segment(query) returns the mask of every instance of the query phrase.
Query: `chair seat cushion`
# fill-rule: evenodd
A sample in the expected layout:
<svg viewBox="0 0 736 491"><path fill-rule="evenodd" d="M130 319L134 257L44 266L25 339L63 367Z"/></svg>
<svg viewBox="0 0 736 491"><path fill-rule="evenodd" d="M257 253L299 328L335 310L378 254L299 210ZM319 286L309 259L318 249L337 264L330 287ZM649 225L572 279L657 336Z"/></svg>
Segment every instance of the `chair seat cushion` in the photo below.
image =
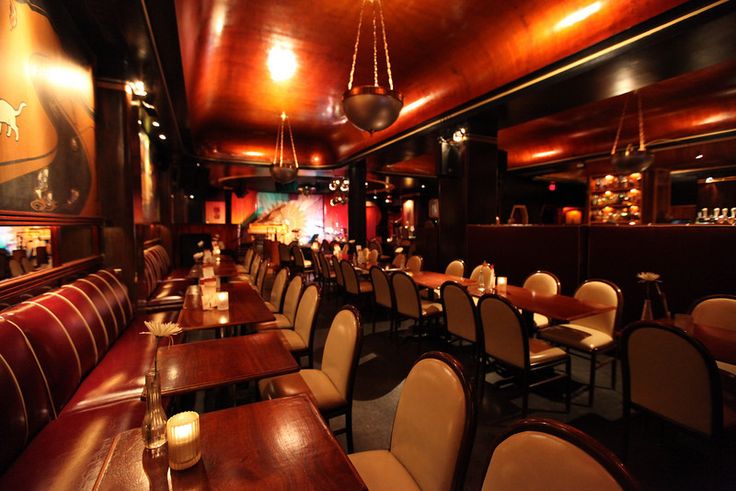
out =
<svg viewBox="0 0 736 491"><path fill-rule="evenodd" d="M538 328L544 328L549 326L550 324L550 319L547 317L540 314L534 313L533 316L533 320L535 324Z"/></svg>
<svg viewBox="0 0 736 491"><path fill-rule="evenodd" d="M421 490L405 467L389 452L385 450L372 450L348 455L351 462L370 491L389 491L400 490L404 491Z"/></svg>
<svg viewBox="0 0 736 491"><path fill-rule="evenodd" d="M156 320L164 322L174 322L179 312L161 312L148 315L137 316L127 329L97 365L83 381L63 410L62 414L78 411L125 400L139 400L145 384L145 374L152 365L157 346L156 337L139 334L147 331L143 321ZM168 343L167 339L160 343Z"/></svg>
<svg viewBox="0 0 736 491"><path fill-rule="evenodd" d="M421 300L422 314L424 316L432 316L441 314L443 310L442 303L433 302L426 300Z"/></svg>
<svg viewBox="0 0 736 491"><path fill-rule="evenodd" d="M346 407L347 402L340 394L330 379L321 370L304 369L299 372L262 380L258 384L260 394L263 399L271 399L299 394L307 394L319 410L324 413L329 413Z"/></svg>
<svg viewBox="0 0 736 491"><path fill-rule="evenodd" d="M236 271L239 273L243 274L247 273L247 270L244 265L238 264L236 264Z"/></svg>
<svg viewBox="0 0 736 491"><path fill-rule="evenodd" d="M290 329L281 329L280 332L289 347L290 351L301 351L307 349L307 344L305 340L295 331Z"/></svg>
<svg viewBox="0 0 736 491"><path fill-rule="evenodd" d="M278 312L278 308L270 302L266 301L265 304L268 309L272 312L274 313Z"/></svg>
<svg viewBox="0 0 736 491"><path fill-rule="evenodd" d="M534 338L529 338L529 349L530 363L533 367L536 364L547 363L567 358L567 353L563 350L553 346L542 340Z"/></svg>
<svg viewBox="0 0 736 491"><path fill-rule="evenodd" d="M614 343L614 339L606 333L587 327L575 324L562 324L548 327L540 331L539 337L551 342L584 351L591 351L605 349L611 347Z"/></svg>
<svg viewBox="0 0 736 491"><path fill-rule="evenodd" d="M101 468L114 436L121 432L140 427L145 409L144 403L139 400L130 400L66 414L48 424L31 442L27 448L0 479L0 489L31 489L65 490L92 489Z"/></svg>
<svg viewBox="0 0 736 491"><path fill-rule="evenodd" d="M369 281L360 281L359 286L360 293L365 293L372 292L373 290L373 286L371 282Z"/></svg>
<svg viewBox="0 0 736 491"><path fill-rule="evenodd" d="M275 320L261 323L255 325L254 328L258 331L277 329L292 329L293 325L291 321L284 315L279 313L274 313Z"/></svg>

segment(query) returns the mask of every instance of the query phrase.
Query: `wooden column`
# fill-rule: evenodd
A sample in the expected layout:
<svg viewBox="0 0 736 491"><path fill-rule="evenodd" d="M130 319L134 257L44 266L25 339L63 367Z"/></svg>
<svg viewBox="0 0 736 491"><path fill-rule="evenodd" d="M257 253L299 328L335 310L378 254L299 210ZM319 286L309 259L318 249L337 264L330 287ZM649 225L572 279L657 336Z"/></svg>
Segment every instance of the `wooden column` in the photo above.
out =
<svg viewBox="0 0 736 491"><path fill-rule="evenodd" d="M366 196L365 190L366 174L366 166L365 161L360 161L349 165L348 176L350 183L348 205L348 234L350 239L356 241L356 244L366 245L366 208L365 204Z"/></svg>
<svg viewBox="0 0 736 491"><path fill-rule="evenodd" d="M497 148L495 118L485 117L457 126L466 128L464 138L460 141L455 141L450 134L446 140L441 143L441 157L439 165L438 180L440 213L439 224L439 257L443 258L436 267L442 270L453 258L467 258L466 230L467 224L495 224L500 209L501 179L506 166L506 154Z"/></svg>

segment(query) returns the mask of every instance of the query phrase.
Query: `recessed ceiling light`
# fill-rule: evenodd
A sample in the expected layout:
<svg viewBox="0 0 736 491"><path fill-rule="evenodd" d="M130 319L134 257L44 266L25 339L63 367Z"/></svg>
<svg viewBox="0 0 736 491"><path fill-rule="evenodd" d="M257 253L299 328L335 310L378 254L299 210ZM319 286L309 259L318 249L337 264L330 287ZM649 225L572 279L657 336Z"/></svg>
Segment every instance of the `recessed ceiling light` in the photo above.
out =
<svg viewBox="0 0 736 491"><path fill-rule="evenodd" d="M427 185L423 184L421 185L421 189L425 189L427 187L425 186Z"/></svg>
<svg viewBox="0 0 736 491"><path fill-rule="evenodd" d="M276 82L281 82L292 78L297 68L297 62L295 54L291 48L281 45L275 45L269 50L267 62L268 67L272 80Z"/></svg>
<svg viewBox="0 0 736 491"><path fill-rule="evenodd" d="M704 155L703 154L699 154L694 158L698 159L702 159Z"/></svg>
<svg viewBox="0 0 736 491"><path fill-rule="evenodd" d="M712 177L707 177L705 180L706 183L712 183L714 182L714 178Z"/></svg>
<svg viewBox="0 0 736 491"><path fill-rule="evenodd" d="M164 134L159 134L159 139L164 140L168 139L166 138L168 137Z"/></svg>
<svg viewBox="0 0 736 491"><path fill-rule="evenodd" d="M140 120L137 120L138 125L141 125L142 123L143 122L139 119Z"/></svg>
<svg viewBox="0 0 736 491"><path fill-rule="evenodd" d="M156 127L160 127L160 123L159 122L154 120L153 122L152 120L152 126Z"/></svg>
<svg viewBox="0 0 736 491"><path fill-rule="evenodd" d="M190 194L189 197L190 199L194 199L196 197L192 194Z"/></svg>
<svg viewBox="0 0 736 491"><path fill-rule="evenodd" d="M597 1L573 12L558 22L554 27L555 31L558 31L569 27L583 21L600 10L602 6L602 1Z"/></svg>

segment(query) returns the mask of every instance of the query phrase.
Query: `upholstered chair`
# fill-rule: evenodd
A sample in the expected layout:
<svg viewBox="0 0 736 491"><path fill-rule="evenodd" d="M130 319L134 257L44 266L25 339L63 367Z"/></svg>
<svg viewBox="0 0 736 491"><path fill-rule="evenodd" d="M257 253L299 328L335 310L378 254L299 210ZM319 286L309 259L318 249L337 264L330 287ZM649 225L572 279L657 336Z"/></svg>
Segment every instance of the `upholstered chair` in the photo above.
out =
<svg viewBox="0 0 736 491"><path fill-rule="evenodd" d="M256 330L279 329L293 329L296 312L304 283L302 275L295 274L289 282L284 295L282 313L274 313L275 321L266 322L256 325Z"/></svg>
<svg viewBox="0 0 736 491"><path fill-rule="evenodd" d="M10 270L11 277L15 277L23 275L24 273L23 269L21 265L18 261L14 259L10 259L8 262L9 272Z"/></svg>
<svg viewBox="0 0 736 491"><path fill-rule="evenodd" d="M410 272L415 273L421 272L423 260L421 256L417 255L413 255L407 260L406 267Z"/></svg>
<svg viewBox="0 0 736 491"><path fill-rule="evenodd" d="M257 384L262 399L270 399L303 393L307 394L326 420L343 415L345 415L346 428L337 430L335 434L346 433L348 452L353 452L352 411L353 389L362 338L362 330L359 312L353 307L349 305L339 310L332 322L326 340L320 369L303 369L296 373L262 380Z"/></svg>
<svg viewBox="0 0 736 491"><path fill-rule="evenodd" d="M313 342L314 332L320 301L320 289L319 285L312 283L305 288L299 300L294 319L293 329L283 329L280 331L287 343L291 352L298 361L304 356L308 356L308 367L312 368L313 360Z"/></svg>
<svg viewBox="0 0 736 491"><path fill-rule="evenodd" d="M414 321L413 329L415 335L422 329L426 330L428 322L432 320L437 320L442 313L442 304L428 300L421 299L414 280L406 272L396 272L391 275L391 284L394 297L394 306L396 317L398 322L405 319L409 319Z"/></svg>
<svg viewBox="0 0 736 491"><path fill-rule="evenodd" d="M371 294L373 289L372 285L370 281L360 280L353 266L347 260L342 260L340 263L344 284L345 292L356 300L359 300L360 298Z"/></svg>
<svg viewBox="0 0 736 491"><path fill-rule="evenodd" d="M709 437L720 438L724 430L736 428L736 405L733 394L725 399L721 381L721 377L715 361L704 345L681 329L662 325L649 321L642 321L630 325L623 331L621 339L624 388L624 414L628 422L632 409L644 410L687 429Z"/></svg>
<svg viewBox="0 0 736 491"><path fill-rule="evenodd" d="M278 313L282 312L284 296L286 284L289 277L289 268L282 268L275 276L271 289L269 301L266 302L266 305L271 312Z"/></svg>
<svg viewBox="0 0 736 491"><path fill-rule="evenodd" d="M401 253L398 253L393 259L391 263L391 267L400 269L404 269L406 265L406 258L405 254Z"/></svg>
<svg viewBox="0 0 736 491"><path fill-rule="evenodd" d="M240 264L236 265L236 270L241 274L246 274L250 269L250 265L252 261L254 254L254 248L248 248L245 253L243 263L241 266Z"/></svg>
<svg viewBox="0 0 736 491"><path fill-rule="evenodd" d="M620 316L623 306L623 299L621 291L615 284L605 280L588 280L579 287L574 296L580 300L614 307L612 310L598 314L578 319L573 323L550 326L540 331L539 337L543 339L566 348L574 352L589 356L590 360L589 391L589 405L593 405L594 401L595 381L596 369L606 364L611 364L611 384L615 389L616 361L615 355L600 364L597 359L599 355L613 350L616 346L615 331L618 326Z"/></svg>
<svg viewBox="0 0 736 491"><path fill-rule="evenodd" d="M336 278L336 273L330 266L323 251L319 251L317 254L317 260L320 265L322 282L324 287L328 287L335 284Z"/></svg>
<svg viewBox="0 0 736 491"><path fill-rule="evenodd" d="M451 261L448 265L445 270L445 274L447 275L463 277L464 275L464 271L465 267L463 259L458 259Z"/></svg>
<svg viewBox="0 0 736 491"><path fill-rule="evenodd" d="M522 415L526 416L528 409L528 394L530 389L553 381L566 380L565 406L568 413L570 406L570 385L571 365L569 355L564 351L536 338L529 338L528 330L518 310L507 300L494 294L484 295L478 305L479 315L482 328L485 354L497 363L509 368L520 374L520 381L523 387ZM554 372L549 377L532 382L532 372L539 372L559 365L565 365L565 374Z"/></svg>
<svg viewBox="0 0 736 491"><path fill-rule="evenodd" d="M388 312L390 316L390 332L393 332L395 323L393 299L390 282L386 272L377 266L370 267L370 275L373 291L374 309L382 309ZM375 310L373 316L373 332L375 332L376 316Z"/></svg>
<svg viewBox="0 0 736 491"><path fill-rule="evenodd" d="M337 257L333 255L332 258L333 269L335 273L335 277L337 286L340 291L344 292L345 284L341 264L340 266L340 261Z"/></svg>
<svg viewBox="0 0 736 491"><path fill-rule="evenodd" d="M415 363L404 383L394 418L389 449L358 452L348 456L370 491L420 490L425 491L445 491L462 489L471 445L475 416L475 406L459 362L447 353L431 352L424 355Z"/></svg>
<svg viewBox="0 0 736 491"><path fill-rule="evenodd" d="M314 273L313 265L311 261L305 259L303 251L299 245L295 245L291 247L291 254L293 258L293 264L296 271L306 275L310 275Z"/></svg>
<svg viewBox="0 0 736 491"><path fill-rule="evenodd" d="M698 300L691 308L690 312L694 323L736 331L736 296L732 295L712 295Z"/></svg>
<svg viewBox="0 0 736 491"><path fill-rule="evenodd" d="M528 418L520 421L504 432L497 440L491 454L481 491L515 491L523 489L543 489L549 491L565 491L573 489L605 491L635 491L638 487L617 457L593 438L571 426L554 420L538 418Z"/></svg>
<svg viewBox="0 0 736 491"><path fill-rule="evenodd" d="M540 295L555 295L560 293L560 281L554 274L546 271L537 271L527 277L524 282L523 287ZM552 320L547 317L534 312L533 317L535 325L539 328L543 328L549 326Z"/></svg>
<svg viewBox="0 0 736 491"><path fill-rule="evenodd" d="M265 295L264 288L265 280L270 264L267 260L262 260L260 265L256 277L255 288L262 297Z"/></svg>
<svg viewBox="0 0 736 491"><path fill-rule="evenodd" d="M482 381L482 372L484 372L483 341L483 334L478 317L478 312L473 298L468 292L466 287L451 281L447 281L440 288L445 326L448 333L454 338L472 343L474 348L475 372L474 378L478 390ZM480 395L480 389L475 392Z"/></svg>
<svg viewBox="0 0 736 491"><path fill-rule="evenodd" d="M293 266L293 261L289 247L289 246L283 243L279 242L278 244L279 260L280 266L282 267Z"/></svg>
<svg viewBox="0 0 736 491"><path fill-rule="evenodd" d="M29 273L34 271L35 269L33 265L26 255L21 258L21 265L25 273Z"/></svg>
<svg viewBox="0 0 736 491"><path fill-rule="evenodd" d="M470 280L475 282L479 281L481 274L483 274L484 284L487 288L491 286L489 285L491 276L491 271L490 266L486 265L480 264L473 269L470 276Z"/></svg>

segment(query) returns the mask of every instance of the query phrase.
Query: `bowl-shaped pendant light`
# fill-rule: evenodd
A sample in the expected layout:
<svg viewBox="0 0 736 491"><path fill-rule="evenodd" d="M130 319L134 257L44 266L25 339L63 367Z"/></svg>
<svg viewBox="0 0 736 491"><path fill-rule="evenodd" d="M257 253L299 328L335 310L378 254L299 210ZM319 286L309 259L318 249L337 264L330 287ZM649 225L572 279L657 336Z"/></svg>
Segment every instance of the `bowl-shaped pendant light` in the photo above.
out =
<svg viewBox="0 0 736 491"><path fill-rule="evenodd" d="M611 151L611 161L614 166L619 169L628 172L642 172L649 168L654 160L654 154L646 149L643 120L643 115L641 105L641 98L638 92L634 92L638 103L638 115L639 145L637 149L633 144L628 144L623 150L617 150L628 103L628 98L625 102L613 147Z"/></svg>
<svg viewBox="0 0 736 491"><path fill-rule="evenodd" d="M295 181L298 174L298 161L294 143L293 134L287 115L282 112L280 118L281 118L277 135L276 146L273 161L270 170L273 180L280 184L288 184ZM285 127L288 128L293 157L293 162L284 161L283 149L285 136Z"/></svg>
<svg viewBox="0 0 736 491"><path fill-rule="evenodd" d="M387 38L381 2L380 0L363 0L361 8L348 88L343 95L343 109L348 120L360 129L371 133L385 129L395 122L398 117L403 106L403 97L393 86ZM357 57L365 7L367 1L373 8L372 15L373 37L373 67L374 79L372 85L353 85ZM377 18L380 23L385 56L388 87L379 84L378 76L377 37Z"/></svg>

